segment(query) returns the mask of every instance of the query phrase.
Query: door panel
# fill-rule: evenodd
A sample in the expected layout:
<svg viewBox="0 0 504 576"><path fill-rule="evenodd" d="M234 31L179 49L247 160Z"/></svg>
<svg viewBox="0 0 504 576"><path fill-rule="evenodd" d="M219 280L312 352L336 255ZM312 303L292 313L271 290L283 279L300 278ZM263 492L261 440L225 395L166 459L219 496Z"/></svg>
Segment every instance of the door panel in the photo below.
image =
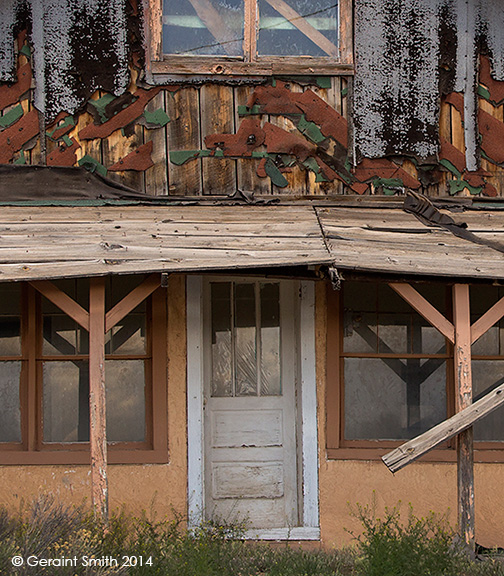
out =
<svg viewBox="0 0 504 576"><path fill-rule="evenodd" d="M294 282L251 281L218 281L208 283L206 302L206 331L205 426L205 509L208 518L215 517L227 522L246 521L249 528L275 528L299 525L296 444L295 344L294 329L295 323Z"/></svg>

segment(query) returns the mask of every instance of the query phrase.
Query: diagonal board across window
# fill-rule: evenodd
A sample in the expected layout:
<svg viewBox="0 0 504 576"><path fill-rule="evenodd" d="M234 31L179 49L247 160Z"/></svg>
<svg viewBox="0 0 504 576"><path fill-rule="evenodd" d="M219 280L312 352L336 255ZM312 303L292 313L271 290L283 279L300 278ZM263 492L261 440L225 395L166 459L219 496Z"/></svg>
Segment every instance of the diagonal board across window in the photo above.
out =
<svg viewBox="0 0 504 576"><path fill-rule="evenodd" d="M352 64L351 44L351 0L147 0L148 4L148 28L147 32L150 42L152 72L230 75L240 74L263 75L290 73L335 74L339 68L348 72ZM162 16L161 27L158 21L160 12Z"/></svg>

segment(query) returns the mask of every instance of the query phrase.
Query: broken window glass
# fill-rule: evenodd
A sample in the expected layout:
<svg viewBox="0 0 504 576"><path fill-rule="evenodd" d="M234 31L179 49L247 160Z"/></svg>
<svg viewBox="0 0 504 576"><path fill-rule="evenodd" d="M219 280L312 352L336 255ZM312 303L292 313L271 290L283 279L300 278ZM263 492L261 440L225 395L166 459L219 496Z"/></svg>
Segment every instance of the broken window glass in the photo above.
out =
<svg viewBox="0 0 504 576"><path fill-rule="evenodd" d="M0 356L5 356L20 355L21 351L20 326L20 318L21 314L20 305L20 286L17 284L2 284L0 295Z"/></svg>
<svg viewBox="0 0 504 576"><path fill-rule="evenodd" d="M345 405L344 422L345 440L399 440L412 438L436 425L446 418L446 361L439 359L409 359L345 358L344 363L345 387Z"/></svg>
<svg viewBox="0 0 504 576"><path fill-rule="evenodd" d="M338 3L334 0L258 0L259 16L258 51L259 55L282 56L338 57Z"/></svg>
<svg viewBox="0 0 504 576"><path fill-rule="evenodd" d="M168 54L230 56L243 56L244 20L244 9L243 0L164 0L163 15L163 53Z"/></svg>

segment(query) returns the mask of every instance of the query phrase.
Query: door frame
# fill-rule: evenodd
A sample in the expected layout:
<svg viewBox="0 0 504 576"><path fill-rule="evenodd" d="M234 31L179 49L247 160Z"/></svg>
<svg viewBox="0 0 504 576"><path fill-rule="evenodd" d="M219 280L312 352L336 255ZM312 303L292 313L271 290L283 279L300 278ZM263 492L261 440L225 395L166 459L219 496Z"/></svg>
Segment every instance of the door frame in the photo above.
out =
<svg viewBox="0 0 504 576"><path fill-rule="evenodd" d="M298 364L299 396L301 402L299 419L297 424L298 451L301 461L301 474L297 481L302 483L302 526L247 531L246 537L253 539L276 540L320 540L318 484L318 452L315 335L315 289L313 281L300 281L299 286L299 333ZM204 422L203 418L204 386L204 350L203 285L204 277L200 275L188 275L186 284L187 294L187 392L188 480L188 522L190 527L199 525L204 517L205 502L204 477Z"/></svg>

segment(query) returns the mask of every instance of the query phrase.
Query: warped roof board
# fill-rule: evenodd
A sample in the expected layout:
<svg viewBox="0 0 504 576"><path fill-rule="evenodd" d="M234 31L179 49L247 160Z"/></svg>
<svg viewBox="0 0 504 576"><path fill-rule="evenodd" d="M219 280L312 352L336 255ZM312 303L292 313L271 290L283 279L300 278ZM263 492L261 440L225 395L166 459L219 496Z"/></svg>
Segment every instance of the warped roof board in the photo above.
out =
<svg viewBox="0 0 504 576"><path fill-rule="evenodd" d="M428 226L421 222L413 215L397 209L321 207L316 210L334 265L338 268L370 272L393 273L450 277L504 279L504 254L493 248L461 238L442 228ZM498 243L504 251L504 214L499 211L467 210L459 213L445 212L458 224L467 224L466 229L483 241Z"/></svg>
<svg viewBox="0 0 504 576"><path fill-rule="evenodd" d="M315 212L311 206L170 206L36 207L4 206L0 212L0 280L27 280L129 273L182 271L233 270L247 268L302 265L331 263L331 258L325 246Z"/></svg>

